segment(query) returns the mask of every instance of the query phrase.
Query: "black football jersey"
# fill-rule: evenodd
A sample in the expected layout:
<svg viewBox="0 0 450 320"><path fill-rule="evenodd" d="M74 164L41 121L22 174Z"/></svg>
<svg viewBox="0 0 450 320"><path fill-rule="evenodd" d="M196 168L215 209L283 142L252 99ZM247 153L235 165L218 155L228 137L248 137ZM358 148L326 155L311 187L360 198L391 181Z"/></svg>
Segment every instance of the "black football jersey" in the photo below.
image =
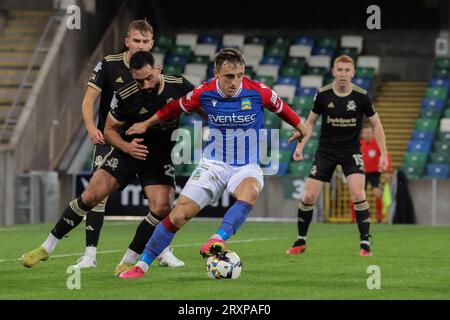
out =
<svg viewBox="0 0 450 320"><path fill-rule="evenodd" d="M135 123L142 122L148 119L168 103L185 95L195 88L188 80L181 76L161 75L161 81L162 91L158 94L150 94L140 90L135 81L121 88L114 96L111 102L111 107L110 112L112 117L119 122L125 122L123 129L124 132ZM135 138L144 138L143 144L147 146L149 153L149 157L157 158L170 156L171 151L174 146L176 141L171 141L172 132L179 127L179 117L156 125L148 129L145 134L129 136L122 134L122 138L126 141L130 141Z"/></svg>
<svg viewBox="0 0 450 320"><path fill-rule="evenodd" d="M312 111L316 114L322 116L322 123L321 132L319 140L319 148L331 150L358 150L360 146L359 143L359 138L365 116L370 117L375 114L375 110L366 90L354 85L352 91L346 95L340 95L335 92L332 84L320 88L314 99L314 105Z"/></svg>
<svg viewBox="0 0 450 320"><path fill-rule="evenodd" d="M109 111L112 98L115 92L126 84L134 81L131 74L129 66L125 59L125 52L119 54L106 56L95 66L87 84L101 92L99 108L99 116L97 126L98 129L103 132L106 119Z"/></svg>

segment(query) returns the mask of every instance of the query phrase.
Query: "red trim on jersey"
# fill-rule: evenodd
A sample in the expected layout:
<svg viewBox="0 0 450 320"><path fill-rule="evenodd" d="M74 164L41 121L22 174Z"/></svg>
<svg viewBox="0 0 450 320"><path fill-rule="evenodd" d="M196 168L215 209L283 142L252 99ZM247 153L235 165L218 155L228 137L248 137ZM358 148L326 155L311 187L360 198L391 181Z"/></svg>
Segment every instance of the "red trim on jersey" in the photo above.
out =
<svg viewBox="0 0 450 320"><path fill-rule="evenodd" d="M284 102L269 86L264 83L251 80L244 76L243 83L243 89L255 90L261 95L263 102L263 106L267 108L270 111L278 115L281 119L285 121L293 127L297 127L301 120L300 118L291 107Z"/></svg>

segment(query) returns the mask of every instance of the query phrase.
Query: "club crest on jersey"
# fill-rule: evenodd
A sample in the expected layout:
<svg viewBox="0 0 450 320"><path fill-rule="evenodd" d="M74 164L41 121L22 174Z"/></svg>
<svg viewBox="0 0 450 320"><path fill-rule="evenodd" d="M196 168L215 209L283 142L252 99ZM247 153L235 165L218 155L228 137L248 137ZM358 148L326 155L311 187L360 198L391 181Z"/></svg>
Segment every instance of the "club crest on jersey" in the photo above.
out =
<svg viewBox="0 0 450 320"><path fill-rule="evenodd" d="M241 110L250 110L252 109L252 105L251 100L250 98L243 98L241 104Z"/></svg>
<svg viewBox="0 0 450 320"><path fill-rule="evenodd" d="M217 100L213 99L212 99L211 102L214 108L215 106L216 108Z"/></svg>
<svg viewBox="0 0 450 320"><path fill-rule="evenodd" d="M347 111L356 111L356 107L357 107L354 101L355 100L350 100L347 105L346 108L347 106Z"/></svg>

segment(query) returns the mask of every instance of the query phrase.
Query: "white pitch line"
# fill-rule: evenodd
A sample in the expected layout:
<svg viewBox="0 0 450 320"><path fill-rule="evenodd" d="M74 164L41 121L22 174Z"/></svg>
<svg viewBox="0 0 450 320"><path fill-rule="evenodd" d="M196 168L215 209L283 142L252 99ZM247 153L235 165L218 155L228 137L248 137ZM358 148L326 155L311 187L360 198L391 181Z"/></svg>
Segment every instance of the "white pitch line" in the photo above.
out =
<svg viewBox="0 0 450 320"><path fill-rule="evenodd" d="M245 243L261 241L267 241L278 240L281 238L255 238L257 239L235 240L227 241L227 243ZM73 253L69 254L64 254L51 256L52 260L54 258L61 258L75 256L80 256L84 254L85 253ZM170 246L176 248L187 247L200 246L204 244L205 243L191 243L187 244L182 244ZM110 250L98 251L97 254L106 254L113 253L122 252L126 249L122 250ZM5 262L11 262L20 261L20 257L19 259L0 259L0 263Z"/></svg>

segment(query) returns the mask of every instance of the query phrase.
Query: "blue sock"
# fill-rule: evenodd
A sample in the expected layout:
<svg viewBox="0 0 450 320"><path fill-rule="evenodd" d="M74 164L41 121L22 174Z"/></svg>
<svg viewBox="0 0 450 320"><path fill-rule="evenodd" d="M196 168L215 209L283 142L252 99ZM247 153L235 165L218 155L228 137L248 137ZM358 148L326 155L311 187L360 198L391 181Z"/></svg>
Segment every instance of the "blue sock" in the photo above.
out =
<svg viewBox="0 0 450 320"><path fill-rule="evenodd" d="M167 216L162 222L158 224L153 234L150 239L147 243L143 253L140 259L150 266L154 259L159 256L164 249L167 248L172 241L178 228L170 222Z"/></svg>
<svg viewBox="0 0 450 320"><path fill-rule="evenodd" d="M228 240L231 236L235 234L243 223L244 223L250 212L254 207L247 202L238 200L234 205L229 208L225 215L223 219L222 224L216 234L220 235L224 241Z"/></svg>

